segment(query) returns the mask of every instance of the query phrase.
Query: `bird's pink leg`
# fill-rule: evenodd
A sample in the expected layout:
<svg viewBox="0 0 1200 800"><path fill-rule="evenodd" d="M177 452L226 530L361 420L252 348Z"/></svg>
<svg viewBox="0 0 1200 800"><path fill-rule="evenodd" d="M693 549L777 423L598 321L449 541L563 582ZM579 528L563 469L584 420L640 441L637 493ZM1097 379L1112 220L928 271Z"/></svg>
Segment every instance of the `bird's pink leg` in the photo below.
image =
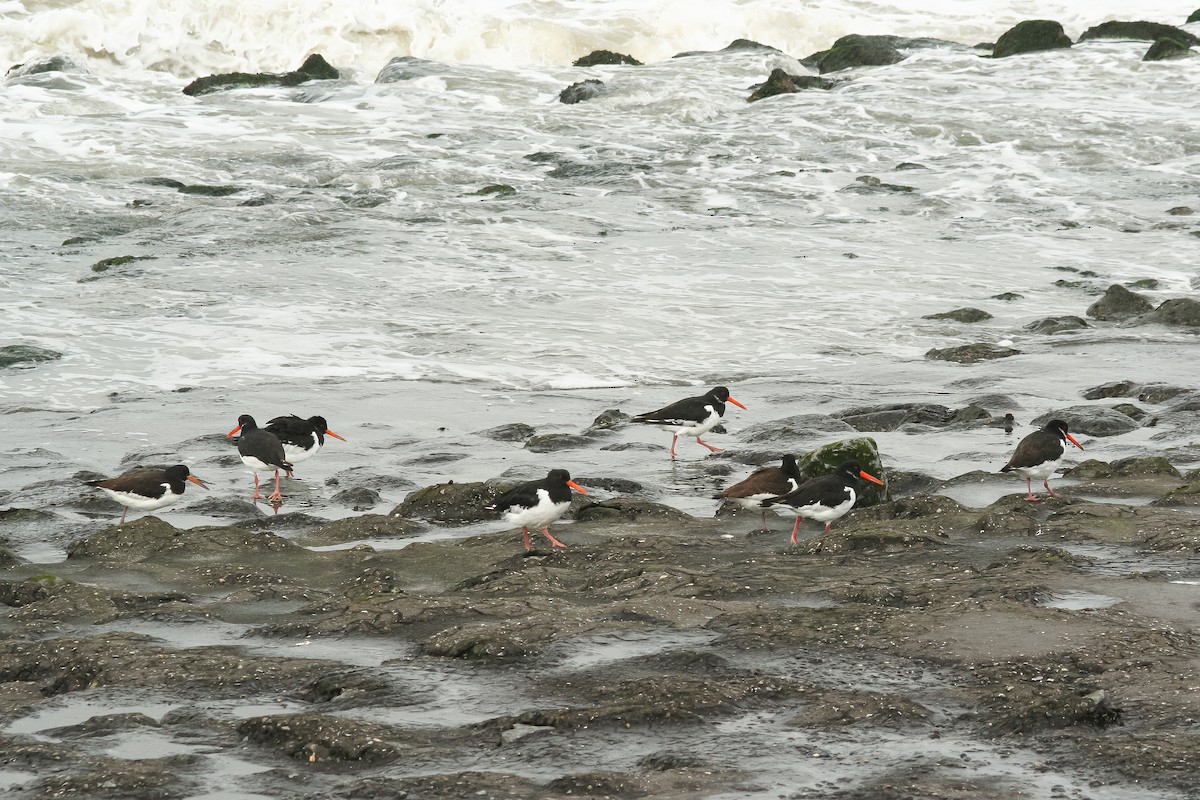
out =
<svg viewBox="0 0 1200 800"><path fill-rule="evenodd" d="M824 533L828 534L831 528L831 521L825 523L824 532Z"/></svg>
<svg viewBox="0 0 1200 800"><path fill-rule="evenodd" d="M553 547L565 548L566 546L558 540L549 532L548 527L544 527L542 530L543 535L547 538Z"/></svg>
<svg viewBox="0 0 1200 800"><path fill-rule="evenodd" d="M1047 491L1049 496L1056 497L1062 496L1055 492L1049 487L1048 483L1048 479L1044 480L1044 485Z"/></svg>
<svg viewBox="0 0 1200 800"><path fill-rule="evenodd" d="M707 448L712 452L720 452L722 450L709 444L704 442L697 436L696 441Z"/></svg>
<svg viewBox="0 0 1200 800"><path fill-rule="evenodd" d="M670 451L670 456L673 461L676 457L676 453L675 449L678 436L677 434L673 434L672 444Z"/></svg>
<svg viewBox="0 0 1200 800"><path fill-rule="evenodd" d="M258 474L255 471L254 476L254 493L251 499L255 500L263 498L259 491L260 481Z"/></svg>
<svg viewBox="0 0 1200 800"><path fill-rule="evenodd" d="M128 514L128 507L126 507L123 511L123 512L119 525L123 525L125 523L127 512Z"/></svg>
<svg viewBox="0 0 1200 800"><path fill-rule="evenodd" d="M528 552L532 552L533 548L529 536L529 532L527 527L523 527L522 530L524 541L525 550Z"/></svg>
<svg viewBox="0 0 1200 800"><path fill-rule="evenodd" d="M275 470L275 477L274 492L266 498L273 501L282 501L282 495L280 489L280 480L279 471Z"/></svg>
<svg viewBox="0 0 1200 800"><path fill-rule="evenodd" d="M1028 501L1036 501L1039 499L1032 493L1031 484L1031 479L1027 477L1027 496L1025 499Z"/></svg>
<svg viewBox="0 0 1200 800"><path fill-rule="evenodd" d="M768 530L766 522L766 510L764 509L761 513L761 527L760 529L764 531Z"/></svg>
<svg viewBox="0 0 1200 800"><path fill-rule="evenodd" d="M798 532L803 518L801 516L797 516L793 529L790 540L791 544L798 544Z"/></svg>

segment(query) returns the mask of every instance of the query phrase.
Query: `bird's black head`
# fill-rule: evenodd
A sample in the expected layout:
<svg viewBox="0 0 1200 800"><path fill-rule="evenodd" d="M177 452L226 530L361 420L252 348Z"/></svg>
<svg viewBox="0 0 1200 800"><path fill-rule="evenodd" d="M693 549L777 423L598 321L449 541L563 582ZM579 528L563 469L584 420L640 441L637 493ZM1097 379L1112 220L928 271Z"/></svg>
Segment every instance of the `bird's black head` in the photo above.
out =
<svg viewBox="0 0 1200 800"><path fill-rule="evenodd" d="M1059 419L1052 419L1044 425L1044 430L1055 434L1059 439L1066 440L1068 431L1068 423Z"/></svg>
<svg viewBox="0 0 1200 800"><path fill-rule="evenodd" d="M238 417L238 426L244 431L253 430L257 428L256 420L250 415L244 414Z"/></svg>
<svg viewBox="0 0 1200 800"><path fill-rule="evenodd" d="M848 474L857 480L862 470L860 463L855 460L849 460L842 463L838 468L838 472Z"/></svg>
<svg viewBox="0 0 1200 800"><path fill-rule="evenodd" d="M799 472L798 462L795 456L791 454L787 454L782 457L781 467L786 474L793 475Z"/></svg>
<svg viewBox="0 0 1200 800"><path fill-rule="evenodd" d="M164 474L167 479L172 482L179 481L186 481L190 474L190 469L185 465L179 464L165 468Z"/></svg>
<svg viewBox="0 0 1200 800"><path fill-rule="evenodd" d="M328 429L327 420L322 416L311 416L307 421L314 429L323 433Z"/></svg>
<svg viewBox="0 0 1200 800"><path fill-rule="evenodd" d="M547 476L547 480L553 483L558 483L567 484L571 479L569 472L564 469L556 469L551 469Z"/></svg>
<svg viewBox="0 0 1200 800"><path fill-rule="evenodd" d="M724 386L716 386L708 392L707 396L723 403L729 400L730 396L730 390Z"/></svg>

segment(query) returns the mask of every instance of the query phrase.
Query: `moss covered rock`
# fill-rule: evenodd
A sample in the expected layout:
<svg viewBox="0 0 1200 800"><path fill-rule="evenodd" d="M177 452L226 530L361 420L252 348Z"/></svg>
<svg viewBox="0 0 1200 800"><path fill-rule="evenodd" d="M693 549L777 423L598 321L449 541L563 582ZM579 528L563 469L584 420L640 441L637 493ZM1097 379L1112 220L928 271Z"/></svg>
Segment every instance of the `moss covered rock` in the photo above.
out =
<svg viewBox="0 0 1200 800"><path fill-rule="evenodd" d="M805 454L798 459L799 472L804 480L834 473L841 464L850 460L857 461L864 471L884 481L883 487L863 480L857 490L858 498L856 506L863 507L874 505L889 500L887 480L875 440L870 437L856 437L829 443Z"/></svg>

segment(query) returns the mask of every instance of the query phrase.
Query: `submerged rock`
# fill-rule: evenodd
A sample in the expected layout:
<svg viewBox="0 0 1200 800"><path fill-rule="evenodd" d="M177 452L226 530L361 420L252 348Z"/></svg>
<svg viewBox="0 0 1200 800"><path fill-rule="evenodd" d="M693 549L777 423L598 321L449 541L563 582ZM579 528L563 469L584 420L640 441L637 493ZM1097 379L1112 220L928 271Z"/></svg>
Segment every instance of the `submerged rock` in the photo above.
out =
<svg viewBox="0 0 1200 800"><path fill-rule="evenodd" d="M1049 20L1027 20L1019 23L1001 35L993 47L992 58L1001 58L1029 52L1068 48L1072 47L1072 41L1065 33L1060 22Z"/></svg>
<svg viewBox="0 0 1200 800"><path fill-rule="evenodd" d="M1187 43L1175 38L1164 37L1156 40L1145 53L1142 60L1146 62L1173 60L1189 57L1192 53Z"/></svg>
<svg viewBox="0 0 1200 800"><path fill-rule="evenodd" d="M805 89L818 89L829 90L834 86L835 82L812 76L805 76L793 75L780 68L774 68L765 82L754 87L752 92L747 101L752 102L781 94L795 93Z"/></svg>
<svg viewBox="0 0 1200 800"><path fill-rule="evenodd" d="M923 316L922 319L937 320L950 320L965 323L974 323L992 319L993 315L980 309L971 307L965 307L949 311L931 314Z"/></svg>
<svg viewBox="0 0 1200 800"><path fill-rule="evenodd" d="M510 442L524 442L536 434L536 430L533 426L523 423L510 423L475 432L475 435L499 441Z"/></svg>
<svg viewBox="0 0 1200 800"><path fill-rule="evenodd" d="M1139 322L1144 323L1155 323L1190 328L1200 328L1200 302L1189 298L1178 298L1165 301L1151 312L1145 315Z"/></svg>
<svg viewBox="0 0 1200 800"><path fill-rule="evenodd" d="M1176 40L1188 46L1200 45L1200 38L1180 28L1167 24L1145 21L1124 21L1110 20L1087 29L1078 37L1080 42L1096 39L1142 40L1153 41L1164 38Z"/></svg>
<svg viewBox="0 0 1200 800"><path fill-rule="evenodd" d="M238 88L252 88L266 86L294 87L306 82L316 80L334 80L341 77L339 71L329 65L320 54L312 54L306 58L300 68L290 73L230 73L207 76L195 79L182 90L185 95L197 96L214 92Z"/></svg>
<svg viewBox="0 0 1200 800"><path fill-rule="evenodd" d="M803 63L818 70L822 74L862 66L884 66L897 63L905 57L896 46L897 41L896 37L850 34L835 41L828 50L815 53L805 59Z"/></svg>
<svg viewBox="0 0 1200 800"><path fill-rule="evenodd" d="M858 431L893 431L906 424L927 425L941 427L951 423L954 414L948 407L929 403L896 403L851 408L833 415L836 418L842 420Z"/></svg>
<svg viewBox="0 0 1200 800"><path fill-rule="evenodd" d="M0 367L31 365L56 360L62 358L62 353L51 349L33 345L6 345L0 348Z"/></svg>
<svg viewBox="0 0 1200 800"><path fill-rule="evenodd" d="M1026 325L1024 329L1032 333L1047 334L1054 334L1066 331L1085 329L1090 327L1085 320L1077 316L1065 315L1066 316L1048 317L1040 319Z"/></svg>
<svg viewBox="0 0 1200 800"><path fill-rule="evenodd" d="M607 50L596 50L578 59L572 65L576 67L588 67L602 65L628 65L641 66L641 62L631 56Z"/></svg>
<svg viewBox="0 0 1200 800"><path fill-rule="evenodd" d="M1019 350L1008 347L1003 347L988 343L977 343L941 349L932 349L926 352L925 356L927 359L948 361L965 364L971 364L983 361L1010 357L1021 354Z"/></svg>
<svg viewBox="0 0 1200 800"><path fill-rule="evenodd" d="M577 104L601 96L606 88L604 83L597 79L588 79L570 85L561 91L558 98L562 104Z"/></svg>
<svg viewBox="0 0 1200 800"><path fill-rule="evenodd" d="M1086 390L1082 395L1084 399L1093 400L1120 397L1130 397L1135 396L1141 385L1128 380L1122 380L1099 385Z"/></svg>

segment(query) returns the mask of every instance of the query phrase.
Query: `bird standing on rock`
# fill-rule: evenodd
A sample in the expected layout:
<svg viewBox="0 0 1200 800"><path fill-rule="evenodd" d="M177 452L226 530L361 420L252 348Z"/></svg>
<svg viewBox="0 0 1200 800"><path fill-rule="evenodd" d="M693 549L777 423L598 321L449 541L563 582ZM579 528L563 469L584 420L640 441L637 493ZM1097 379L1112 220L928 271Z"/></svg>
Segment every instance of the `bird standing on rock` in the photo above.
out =
<svg viewBox="0 0 1200 800"><path fill-rule="evenodd" d="M761 525L763 530L767 530L766 519L766 510L761 502L766 499L783 495L795 490L801 484L801 476L795 455L788 454L784 456L780 467L765 467L757 470L743 480L727 488L713 498L717 499L728 500L744 508L759 510L761 514Z"/></svg>
<svg viewBox="0 0 1200 800"><path fill-rule="evenodd" d="M856 460L843 462L834 473L810 479L789 493L761 501L763 507L772 507L780 513L797 517L789 540L793 545L798 543L798 533L802 519L808 517L825 523L825 532L829 531L832 523L850 511L857 499L856 488L860 478L884 486L882 480L864 471Z"/></svg>
<svg viewBox="0 0 1200 800"><path fill-rule="evenodd" d="M329 429L326 419L320 415L304 419L294 415L274 417L263 428L278 437L282 443L287 461L294 465L306 460L316 454L324 444L324 436L330 436L345 442L345 438Z"/></svg>
<svg viewBox="0 0 1200 800"><path fill-rule="evenodd" d="M1064 442L1069 442L1083 451L1082 445L1068 432L1068 423L1058 419L1052 419L1041 429L1030 434L1020 441L1011 459L1000 471L1005 472L1015 471L1024 476L1027 482L1027 501L1035 501L1039 499L1033 494L1031 486L1032 479L1042 479L1049 496L1056 497L1060 496L1048 486L1048 479L1058 468L1062 460L1065 450Z"/></svg>
<svg viewBox="0 0 1200 800"><path fill-rule="evenodd" d="M727 387L718 386L701 396L683 399L658 410L637 415L631 421L654 425L672 431L673 435L670 457L675 458L675 447L679 434L691 436L712 452L720 452L719 448L714 447L702 441L701 436L716 426L724 415L726 401L743 409L747 408L743 404L732 397Z"/></svg>
<svg viewBox="0 0 1200 800"><path fill-rule="evenodd" d="M280 486L279 470L283 469L288 477L292 476L293 465L286 459L282 442L276 435L258 427L253 417L249 415L241 415L238 419L238 425L227 434L227 438L242 432L237 444L240 460L254 471L254 493L251 499L256 500L262 498L259 489L260 480L257 473L275 471L275 487L273 493L265 499L278 502L282 501Z"/></svg>
<svg viewBox="0 0 1200 800"><path fill-rule="evenodd" d="M102 490L110 497L125 507L119 525L123 525L130 507L140 511L153 511L173 504L181 498L189 481L207 489L208 487L182 463L165 469L135 470L114 478L87 480L86 484Z"/></svg>
<svg viewBox="0 0 1200 800"><path fill-rule="evenodd" d="M529 527L541 528L542 533L554 548L566 547L549 532L548 525L558 519L570 506L572 489L586 495L587 491L571 479L568 471L564 469L552 469L544 479L522 483L505 492L485 508L501 513L504 520L522 527L525 548L527 552L533 550L529 535Z"/></svg>

